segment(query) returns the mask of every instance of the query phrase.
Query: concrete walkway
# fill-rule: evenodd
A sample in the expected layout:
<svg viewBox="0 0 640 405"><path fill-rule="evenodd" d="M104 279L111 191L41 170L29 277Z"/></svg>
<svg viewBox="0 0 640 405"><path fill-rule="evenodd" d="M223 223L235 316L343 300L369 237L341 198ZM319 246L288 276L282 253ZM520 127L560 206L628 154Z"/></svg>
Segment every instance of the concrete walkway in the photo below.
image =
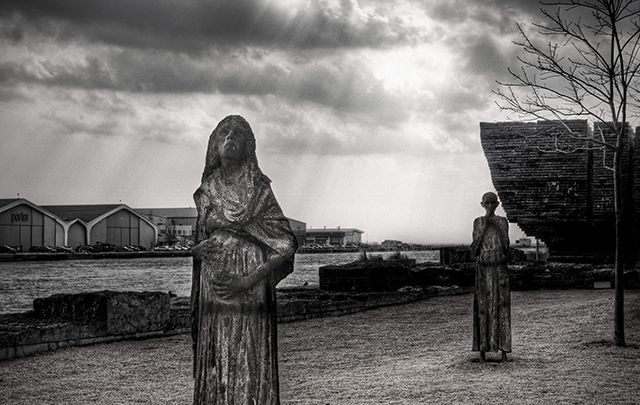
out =
<svg viewBox="0 0 640 405"><path fill-rule="evenodd" d="M315 319L279 325L281 397L283 404L375 404L482 403L544 404L549 403L638 404L640 398L640 291L626 291L627 349L612 346L613 290L569 290L513 292L513 352L508 363L478 363L476 354L469 351L471 339L471 295L440 297L405 305L378 309L340 317ZM130 404L190 404L192 391L190 341L188 335L167 338L79 347L0 363L0 403L15 404Z"/></svg>

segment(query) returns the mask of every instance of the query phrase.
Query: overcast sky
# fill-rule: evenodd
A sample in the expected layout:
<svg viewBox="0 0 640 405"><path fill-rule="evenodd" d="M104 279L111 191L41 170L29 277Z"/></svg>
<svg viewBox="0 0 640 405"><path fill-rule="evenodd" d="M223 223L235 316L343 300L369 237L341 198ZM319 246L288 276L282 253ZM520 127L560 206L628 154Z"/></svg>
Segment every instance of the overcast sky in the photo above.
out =
<svg viewBox="0 0 640 405"><path fill-rule="evenodd" d="M224 116L238 113L246 118L256 134L260 166L272 180L272 187L286 215L316 227L354 227L364 230L368 242L386 239L432 243L469 242L473 217L481 215L480 196L493 188L479 138L479 122L504 120L491 91L515 56L516 22L538 18L537 4L531 1L481 0L203 1L79 0L3 1L0 6L0 199L21 196L41 205L62 204L125 203L132 207L170 207L193 206L192 194L199 184L209 133Z"/></svg>

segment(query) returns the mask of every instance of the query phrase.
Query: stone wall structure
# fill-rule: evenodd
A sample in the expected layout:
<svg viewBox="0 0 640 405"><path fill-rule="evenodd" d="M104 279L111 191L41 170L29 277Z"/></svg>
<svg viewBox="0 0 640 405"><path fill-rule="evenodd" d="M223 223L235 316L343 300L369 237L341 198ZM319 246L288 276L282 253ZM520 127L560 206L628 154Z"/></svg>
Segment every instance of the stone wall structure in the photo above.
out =
<svg viewBox="0 0 640 405"><path fill-rule="evenodd" d="M510 222L517 223L524 232L546 242L552 255L587 255L612 256L615 244L613 186L612 171L604 166L612 166L612 153L606 154L592 142L576 141L576 137L596 136L611 141L612 135L603 130L604 125L596 125L592 128L586 120L515 122L480 123L482 146L490 169L492 180ZM623 161L625 166L633 162L635 173L638 168L638 157L633 147L636 137L630 128L632 148L627 148ZM638 182L639 176L636 172L634 188L634 208L640 207L640 196ZM572 151L568 153L551 152L557 147ZM630 220L628 225L638 229L638 220ZM635 158L629 159L629 153L633 153Z"/></svg>
<svg viewBox="0 0 640 405"><path fill-rule="evenodd" d="M36 300L33 312L14 314L0 314L0 361L63 348L132 339L154 338L191 333L190 302L189 297L172 298L168 308L169 294L157 292L123 292L104 291L71 295L58 295ZM323 291L315 288L294 288L278 290L278 303L277 314L278 322L289 322L322 317L343 315L385 306L404 304L432 297L469 293L473 288L452 286L444 287L433 286L423 289L410 288L399 291L359 293L339 293Z"/></svg>
<svg viewBox="0 0 640 405"><path fill-rule="evenodd" d="M169 325L170 317L170 298L168 293L156 292L135 292L131 291L123 292L106 290L102 291L73 294L59 294L44 298L36 298L33 303L35 316L42 319L54 319L88 325L101 325L104 329L104 335L118 335L154 331L166 329Z"/></svg>

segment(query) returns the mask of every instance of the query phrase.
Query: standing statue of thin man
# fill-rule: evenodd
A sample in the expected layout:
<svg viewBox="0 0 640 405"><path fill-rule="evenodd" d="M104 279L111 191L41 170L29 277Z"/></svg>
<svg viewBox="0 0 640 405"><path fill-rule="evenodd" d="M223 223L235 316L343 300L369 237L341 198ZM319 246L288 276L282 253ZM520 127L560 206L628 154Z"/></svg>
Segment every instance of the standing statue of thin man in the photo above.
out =
<svg viewBox="0 0 640 405"><path fill-rule="evenodd" d="M497 194L488 192L483 195L481 205L486 211L485 215L474 220L473 231L472 253L477 259L473 312L473 351L479 351L481 363L485 361L485 352L502 352L502 361L507 361L507 353L511 351L511 325L509 275L507 266L509 249L508 222L506 218L495 215L495 211L499 204Z"/></svg>

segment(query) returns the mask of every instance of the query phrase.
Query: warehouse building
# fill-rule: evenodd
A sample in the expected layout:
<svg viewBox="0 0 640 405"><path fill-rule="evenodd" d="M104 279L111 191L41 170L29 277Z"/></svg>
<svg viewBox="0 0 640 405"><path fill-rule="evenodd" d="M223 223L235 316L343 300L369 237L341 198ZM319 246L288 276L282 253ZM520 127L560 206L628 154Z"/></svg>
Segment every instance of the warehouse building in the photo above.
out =
<svg viewBox="0 0 640 405"><path fill-rule="evenodd" d="M17 198L13 199L0 199L0 245L7 245L13 247L21 247L22 250L27 251L33 246L43 246L47 245L56 246L65 245L67 225L62 219L51 212L36 205L25 199Z"/></svg>
<svg viewBox="0 0 640 405"><path fill-rule="evenodd" d="M158 238L156 226L143 216L124 204L108 204L106 205L67 205L43 206L43 208L55 214L69 224L67 245L73 247L80 245L92 245L98 243L109 244L117 246L126 246L133 245L148 248L155 246Z"/></svg>
<svg viewBox="0 0 640 405"><path fill-rule="evenodd" d="M0 245L19 247L25 252L36 246L68 246L89 245L100 243L121 246L135 245L147 248L153 247L157 242L157 228L148 220L124 204L100 205L77 205L39 206L25 199L18 198L14 199L0 199Z"/></svg>

